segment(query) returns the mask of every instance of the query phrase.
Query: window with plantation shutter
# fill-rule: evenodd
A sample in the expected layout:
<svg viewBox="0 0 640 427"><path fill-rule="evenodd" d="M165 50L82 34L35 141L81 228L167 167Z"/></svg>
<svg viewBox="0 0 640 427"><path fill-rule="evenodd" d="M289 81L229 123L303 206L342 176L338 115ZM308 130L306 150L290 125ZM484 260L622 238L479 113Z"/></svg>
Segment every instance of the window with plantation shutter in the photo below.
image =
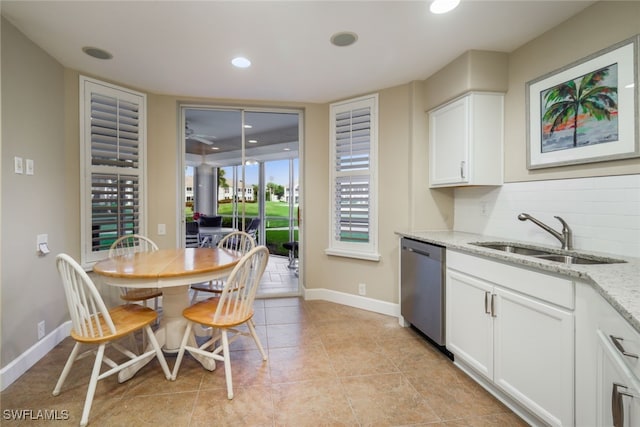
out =
<svg viewBox="0 0 640 427"><path fill-rule="evenodd" d="M331 217L330 246L325 252L330 255L342 256L372 260L379 260L377 240L377 200L376 196L377 184L377 112L378 99L377 95L372 95L331 105L331 194L330 213Z"/></svg>
<svg viewBox="0 0 640 427"><path fill-rule="evenodd" d="M82 246L83 264L87 265L105 257L111 244L117 237L128 234L145 234L144 206L145 112L146 98L143 94L87 78L80 77L80 113L82 168Z"/></svg>

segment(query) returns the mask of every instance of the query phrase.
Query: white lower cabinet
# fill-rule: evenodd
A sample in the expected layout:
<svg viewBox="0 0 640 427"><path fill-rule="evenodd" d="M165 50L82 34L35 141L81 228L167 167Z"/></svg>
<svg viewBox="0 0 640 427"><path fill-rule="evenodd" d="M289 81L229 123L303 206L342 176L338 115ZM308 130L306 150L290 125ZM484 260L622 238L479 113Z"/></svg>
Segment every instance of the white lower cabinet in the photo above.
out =
<svg viewBox="0 0 640 427"><path fill-rule="evenodd" d="M471 369L486 379L489 383L540 420L540 424L559 426L574 425L574 344L573 283L568 280L453 251L448 251L446 294L447 348L454 354L455 362Z"/></svg>
<svg viewBox="0 0 640 427"><path fill-rule="evenodd" d="M629 427L635 427L640 426L640 385L637 378L628 368L619 349L615 347L614 342L610 336L605 335L602 331L598 331L597 374L597 400L596 407L598 426Z"/></svg>
<svg viewBox="0 0 640 427"><path fill-rule="evenodd" d="M582 284L576 288L576 426L619 427L640 427L640 333L591 286L587 284Z"/></svg>

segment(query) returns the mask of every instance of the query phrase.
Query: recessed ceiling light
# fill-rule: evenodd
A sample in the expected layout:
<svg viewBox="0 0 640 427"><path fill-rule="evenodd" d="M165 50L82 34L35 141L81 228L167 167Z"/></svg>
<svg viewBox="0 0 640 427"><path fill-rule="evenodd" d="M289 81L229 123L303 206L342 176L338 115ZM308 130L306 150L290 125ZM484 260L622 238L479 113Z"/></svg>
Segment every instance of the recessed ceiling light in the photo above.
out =
<svg viewBox="0 0 640 427"><path fill-rule="evenodd" d="M218 150L221 148L217 147L212 147L214 146L210 147L212 151L213 150Z"/></svg>
<svg viewBox="0 0 640 427"><path fill-rule="evenodd" d="M256 144L258 141L254 139L251 139L247 141L252 144Z"/></svg>
<svg viewBox="0 0 640 427"><path fill-rule="evenodd" d="M93 47L86 46L82 48L82 51L86 54L94 58L104 60L112 59L113 55L110 53L102 49L94 47Z"/></svg>
<svg viewBox="0 0 640 427"><path fill-rule="evenodd" d="M246 129L249 129L253 127L253 126L249 124L245 124L243 127Z"/></svg>
<svg viewBox="0 0 640 427"><path fill-rule="evenodd" d="M292 149L288 148L284 148L283 151L289 151Z"/></svg>
<svg viewBox="0 0 640 427"><path fill-rule="evenodd" d="M237 57L233 59L232 60L231 62L235 67L240 68L247 68L251 65L251 61L248 59L244 57Z"/></svg>
<svg viewBox="0 0 640 427"><path fill-rule="evenodd" d="M332 35L330 39L331 43L336 46L343 47L348 46L353 44L357 41L358 37L356 33L350 32L340 32Z"/></svg>
<svg viewBox="0 0 640 427"><path fill-rule="evenodd" d="M441 14L446 13L456 8L459 4L461 0L433 0L430 5L430 11L435 14Z"/></svg>

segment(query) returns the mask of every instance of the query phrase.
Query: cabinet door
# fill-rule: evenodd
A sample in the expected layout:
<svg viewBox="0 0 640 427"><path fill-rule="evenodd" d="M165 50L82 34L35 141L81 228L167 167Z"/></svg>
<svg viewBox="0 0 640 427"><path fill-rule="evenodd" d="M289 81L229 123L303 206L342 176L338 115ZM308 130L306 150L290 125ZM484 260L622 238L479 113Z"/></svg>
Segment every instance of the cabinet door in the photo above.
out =
<svg viewBox="0 0 640 427"><path fill-rule="evenodd" d="M455 356L456 360L461 360L489 379L493 379L493 320L490 313L491 296L492 286L486 282L454 270L448 270L446 288L446 322L447 327L446 340L446 346Z"/></svg>
<svg viewBox="0 0 640 427"><path fill-rule="evenodd" d="M625 365L617 351L606 335L598 330L597 379L597 400L596 407L598 426L629 427L640 426L640 385L637 380Z"/></svg>
<svg viewBox="0 0 640 427"><path fill-rule="evenodd" d="M512 397L551 425L573 425L573 395L574 319L571 313L529 297L497 287L493 290L498 297L494 309L494 383Z"/></svg>
<svg viewBox="0 0 640 427"><path fill-rule="evenodd" d="M429 140L430 170L430 185L465 183L469 181L468 173L469 137L469 115L470 101L468 96L460 99L431 112L429 116L430 136Z"/></svg>

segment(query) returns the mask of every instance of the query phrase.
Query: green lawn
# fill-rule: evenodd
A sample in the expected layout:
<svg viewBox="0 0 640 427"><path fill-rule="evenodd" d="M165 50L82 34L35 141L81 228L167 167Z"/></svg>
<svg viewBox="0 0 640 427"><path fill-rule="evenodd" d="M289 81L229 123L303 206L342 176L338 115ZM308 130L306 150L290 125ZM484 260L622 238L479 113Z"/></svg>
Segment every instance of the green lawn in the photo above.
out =
<svg viewBox="0 0 640 427"><path fill-rule="evenodd" d="M290 241L289 237L289 233L287 229L283 229L273 230L276 228L288 228L289 224L289 204L282 202L271 202L265 202L266 228L266 245L272 254L287 256L289 252L282 247L283 243ZM227 203L218 205L218 214L223 216L223 226L230 226L233 206L231 203ZM258 216L259 203L245 203L245 218L253 218ZM192 219L193 215L191 208L185 208L185 215L188 221ZM295 240L298 239L298 231L294 230ZM238 205L239 214L242 212L242 205Z"/></svg>
<svg viewBox="0 0 640 427"><path fill-rule="evenodd" d="M289 217L289 206L287 203L279 202L273 202L265 202L265 215L268 217ZM258 216L259 203L245 203L245 217L254 217ZM218 207L218 215L232 215L233 205L230 203L225 204L220 204ZM238 204L238 210L241 214L242 211L242 204Z"/></svg>

